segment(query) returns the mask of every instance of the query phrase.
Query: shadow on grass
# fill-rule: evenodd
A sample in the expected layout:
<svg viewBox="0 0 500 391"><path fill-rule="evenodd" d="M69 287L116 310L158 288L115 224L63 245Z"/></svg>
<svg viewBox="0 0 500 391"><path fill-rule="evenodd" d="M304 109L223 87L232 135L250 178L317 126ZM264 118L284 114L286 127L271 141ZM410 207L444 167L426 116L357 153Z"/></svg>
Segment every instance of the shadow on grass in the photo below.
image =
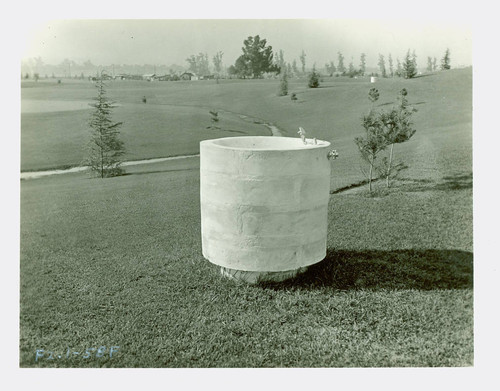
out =
<svg viewBox="0 0 500 391"><path fill-rule="evenodd" d="M391 102L387 102L378 104L376 107L381 107L386 106L393 105L393 106L397 104L397 102L393 102L395 101ZM425 104L428 102L422 101L421 102L409 103L409 106L420 105Z"/></svg>
<svg viewBox="0 0 500 391"><path fill-rule="evenodd" d="M388 189L384 186L377 188L370 194L367 189L365 193L360 193L361 195L372 196L386 196L392 193L399 192L406 192L411 193L429 191L451 191L469 189L473 187L473 173L462 174L464 173L451 176L446 176L439 182L429 179L415 179L411 178L393 179L391 183L391 187ZM366 179L340 188L330 190L330 194L339 194L351 190L365 186L369 183ZM376 184L385 178L374 178L371 183Z"/></svg>
<svg viewBox="0 0 500 391"><path fill-rule="evenodd" d="M245 134L246 134L246 132L238 130L228 129L220 129L221 131L234 133Z"/></svg>
<svg viewBox="0 0 500 391"><path fill-rule="evenodd" d="M361 180L361 181L345 186L332 190L330 190L330 194L336 194L341 193L347 190L360 187L368 184L368 180ZM371 181L373 182L377 181L375 180L377 179L373 180Z"/></svg>
<svg viewBox="0 0 500 391"><path fill-rule="evenodd" d="M436 185L436 190L456 190L472 188L473 186L473 173L468 174L443 177L443 182Z"/></svg>
<svg viewBox="0 0 500 391"><path fill-rule="evenodd" d="M441 182L437 183L430 181L422 180L418 181L416 180L412 180L413 184L407 187L406 191L413 192L434 190L447 191L470 189L473 187L473 176L472 172L467 174L458 174L453 176L449 176L443 177Z"/></svg>
<svg viewBox="0 0 500 391"><path fill-rule="evenodd" d="M389 251L373 250L356 251L352 250L329 250L324 260L317 264L313 265L305 272L292 279L278 283L261 283L260 286L272 289L308 289L331 288L337 290L366 289L395 289L399 290L408 289L426 290L445 289L465 289L473 287L473 253L459 250L441 250L430 249L426 250L393 250Z"/></svg>
<svg viewBox="0 0 500 391"><path fill-rule="evenodd" d="M434 74L420 74L422 75L417 75L413 76L413 79L421 78L425 77L434 76Z"/></svg>

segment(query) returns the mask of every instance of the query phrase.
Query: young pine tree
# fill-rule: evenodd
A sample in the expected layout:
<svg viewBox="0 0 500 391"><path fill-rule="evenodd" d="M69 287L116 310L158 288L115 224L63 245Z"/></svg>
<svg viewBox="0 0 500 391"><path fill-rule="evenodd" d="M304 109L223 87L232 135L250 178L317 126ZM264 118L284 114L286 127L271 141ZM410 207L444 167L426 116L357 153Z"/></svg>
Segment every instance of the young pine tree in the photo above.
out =
<svg viewBox="0 0 500 391"><path fill-rule="evenodd" d="M428 72L432 72L433 70L432 59L429 55L427 58L427 67L426 69Z"/></svg>
<svg viewBox="0 0 500 391"><path fill-rule="evenodd" d="M320 83L319 81L320 77L320 75L316 70L315 66L313 66L313 69L311 73L309 74L308 85L309 88L315 88L319 87Z"/></svg>
<svg viewBox="0 0 500 391"><path fill-rule="evenodd" d="M365 75L366 71L366 54L364 53L362 53L360 57L360 66L359 71L360 69L360 75L363 76Z"/></svg>
<svg viewBox="0 0 500 391"><path fill-rule="evenodd" d="M395 71L396 76L401 77L403 76L403 71L400 60L398 59L400 58L397 58L397 62L396 73Z"/></svg>
<svg viewBox="0 0 500 391"><path fill-rule="evenodd" d="M389 74L391 78L394 76L394 72L393 63L392 55L390 53L388 56L389 70Z"/></svg>
<svg viewBox="0 0 500 391"><path fill-rule="evenodd" d="M389 159L385 158L382 160L382 164L378 167L379 173L386 178L386 187L390 188L390 177L396 175L402 170L407 168L407 164L401 163L394 165L393 160L393 155L394 145L403 143L407 141L414 135L416 131L413 127L411 119L412 114L417 111L414 107L409 106L407 98L407 91L404 87L399 93L397 99L398 103L397 107L393 107L388 113L384 112L380 113L380 121L383 123L385 136L387 145L390 146Z"/></svg>
<svg viewBox="0 0 500 391"><path fill-rule="evenodd" d="M450 63L450 52L447 48L444 56L441 61L441 70L448 70L451 68Z"/></svg>
<svg viewBox="0 0 500 391"><path fill-rule="evenodd" d="M362 120L362 125L365 130L365 137L356 137L354 140L358 148L362 158L364 160L369 164L369 170L368 177L370 194L372 191L372 186L373 170L376 166L376 159L378 154L387 147L384 131L384 127L379 115L373 111L370 111L369 114L364 116Z"/></svg>
<svg viewBox="0 0 500 391"><path fill-rule="evenodd" d="M405 79L410 79L416 76L417 75L416 58L415 52L413 52L413 55L410 55L410 51L408 48L408 51L405 57L403 64L403 75Z"/></svg>
<svg viewBox="0 0 500 391"><path fill-rule="evenodd" d="M282 70L281 69L280 83L279 87L278 96L284 96L288 95L288 72L286 68L284 66Z"/></svg>
<svg viewBox="0 0 500 391"><path fill-rule="evenodd" d="M345 74L346 70L344 63L344 57L341 52L338 52L338 60L337 71L342 74Z"/></svg>
<svg viewBox="0 0 500 391"><path fill-rule="evenodd" d="M306 57L306 54L303 49L299 57L301 62L302 68L302 74L305 74Z"/></svg>
<svg viewBox="0 0 500 391"><path fill-rule="evenodd" d="M393 154L394 144L399 144L408 141L416 132L411 121L411 115L417 111L408 104L406 89L402 89L398 95L398 104L388 112L383 111L378 111L371 109L368 114L363 117L362 124L365 130L365 137L355 137L355 142L360 152L361 156L369 165L369 171L368 176L370 193L372 189L373 170L378 171L380 177L385 177L387 186L390 187L390 177L395 177L399 172L408 167L403 163L398 163L396 166L393 162ZM379 93L375 88L371 88L369 92L369 98L372 103L378 99ZM388 147L390 147L389 158L384 157L379 164L377 158L380 152Z"/></svg>
<svg viewBox="0 0 500 391"><path fill-rule="evenodd" d="M95 175L101 178L121 175L123 171L121 167L121 156L125 153L124 144L119 138L119 128L123 122L113 122L111 118L112 109L116 106L106 96L106 88L102 73L96 82L97 96L94 103L90 105L95 108L88 123L91 129L91 135L88 147L88 152L86 164Z"/></svg>
<svg viewBox="0 0 500 391"><path fill-rule="evenodd" d="M371 103L371 107L370 111L373 111L374 105L374 104L379 98L379 93L378 89L374 88L372 88L369 90L368 97L372 104Z"/></svg>
<svg viewBox="0 0 500 391"><path fill-rule="evenodd" d="M379 54L379 60L378 65L381 73L381 77L386 78L387 76L386 68L385 63L385 59L383 55L381 54Z"/></svg>

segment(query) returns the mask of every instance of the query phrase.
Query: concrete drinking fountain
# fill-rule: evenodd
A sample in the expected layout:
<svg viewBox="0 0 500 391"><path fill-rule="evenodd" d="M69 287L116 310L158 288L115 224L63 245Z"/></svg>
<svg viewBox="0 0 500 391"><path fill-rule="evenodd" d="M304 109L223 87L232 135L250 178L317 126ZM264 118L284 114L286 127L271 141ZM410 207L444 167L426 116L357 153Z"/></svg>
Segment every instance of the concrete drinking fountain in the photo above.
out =
<svg viewBox="0 0 500 391"><path fill-rule="evenodd" d="M280 281L293 277L311 265L321 261L326 255L327 221L331 169L329 159L337 156L336 151L330 151L330 142L305 138L305 131L300 127L300 138L262 136L250 137L232 137L201 141L200 146L200 189L202 248L203 256L212 263L221 267L221 271L224 276L249 283L256 283L260 281Z"/></svg>

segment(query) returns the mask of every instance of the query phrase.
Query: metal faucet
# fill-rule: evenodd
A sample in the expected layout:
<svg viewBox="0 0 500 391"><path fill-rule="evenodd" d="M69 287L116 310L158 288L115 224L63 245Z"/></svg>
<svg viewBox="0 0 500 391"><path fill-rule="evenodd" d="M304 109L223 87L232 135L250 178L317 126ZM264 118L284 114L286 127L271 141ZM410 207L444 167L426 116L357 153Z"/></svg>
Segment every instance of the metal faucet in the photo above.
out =
<svg viewBox="0 0 500 391"><path fill-rule="evenodd" d="M301 138L303 143L306 145L307 145L307 142L305 136L306 132L305 131L302 127L299 127L299 129L298 134L299 134Z"/></svg>
<svg viewBox="0 0 500 391"><path fill-rule="evenodd" d="M339 155L337 151L333 149L328 152L327 157L329 160L332 159L334 160L338 158Z"/></svg>

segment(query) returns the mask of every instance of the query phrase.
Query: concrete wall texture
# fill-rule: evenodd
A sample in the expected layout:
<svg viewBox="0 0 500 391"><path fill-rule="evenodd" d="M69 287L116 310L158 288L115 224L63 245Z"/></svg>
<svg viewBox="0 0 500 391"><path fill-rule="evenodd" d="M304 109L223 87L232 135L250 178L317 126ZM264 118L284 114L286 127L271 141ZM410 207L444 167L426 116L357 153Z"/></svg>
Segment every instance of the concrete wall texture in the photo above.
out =
<svg viewBox="0 0 500 391"><path fill-rule="evenodd" d="M271 272L293 270L322 261L326 254L327 219L330 183L330 163L327 157L330 143L318 140L316 146L310 138L305 146L300 138L272 137L232 137L200 142L200 185L202 248L203 256L211 262L222 267L244 271L260 271Z"/></svg>

